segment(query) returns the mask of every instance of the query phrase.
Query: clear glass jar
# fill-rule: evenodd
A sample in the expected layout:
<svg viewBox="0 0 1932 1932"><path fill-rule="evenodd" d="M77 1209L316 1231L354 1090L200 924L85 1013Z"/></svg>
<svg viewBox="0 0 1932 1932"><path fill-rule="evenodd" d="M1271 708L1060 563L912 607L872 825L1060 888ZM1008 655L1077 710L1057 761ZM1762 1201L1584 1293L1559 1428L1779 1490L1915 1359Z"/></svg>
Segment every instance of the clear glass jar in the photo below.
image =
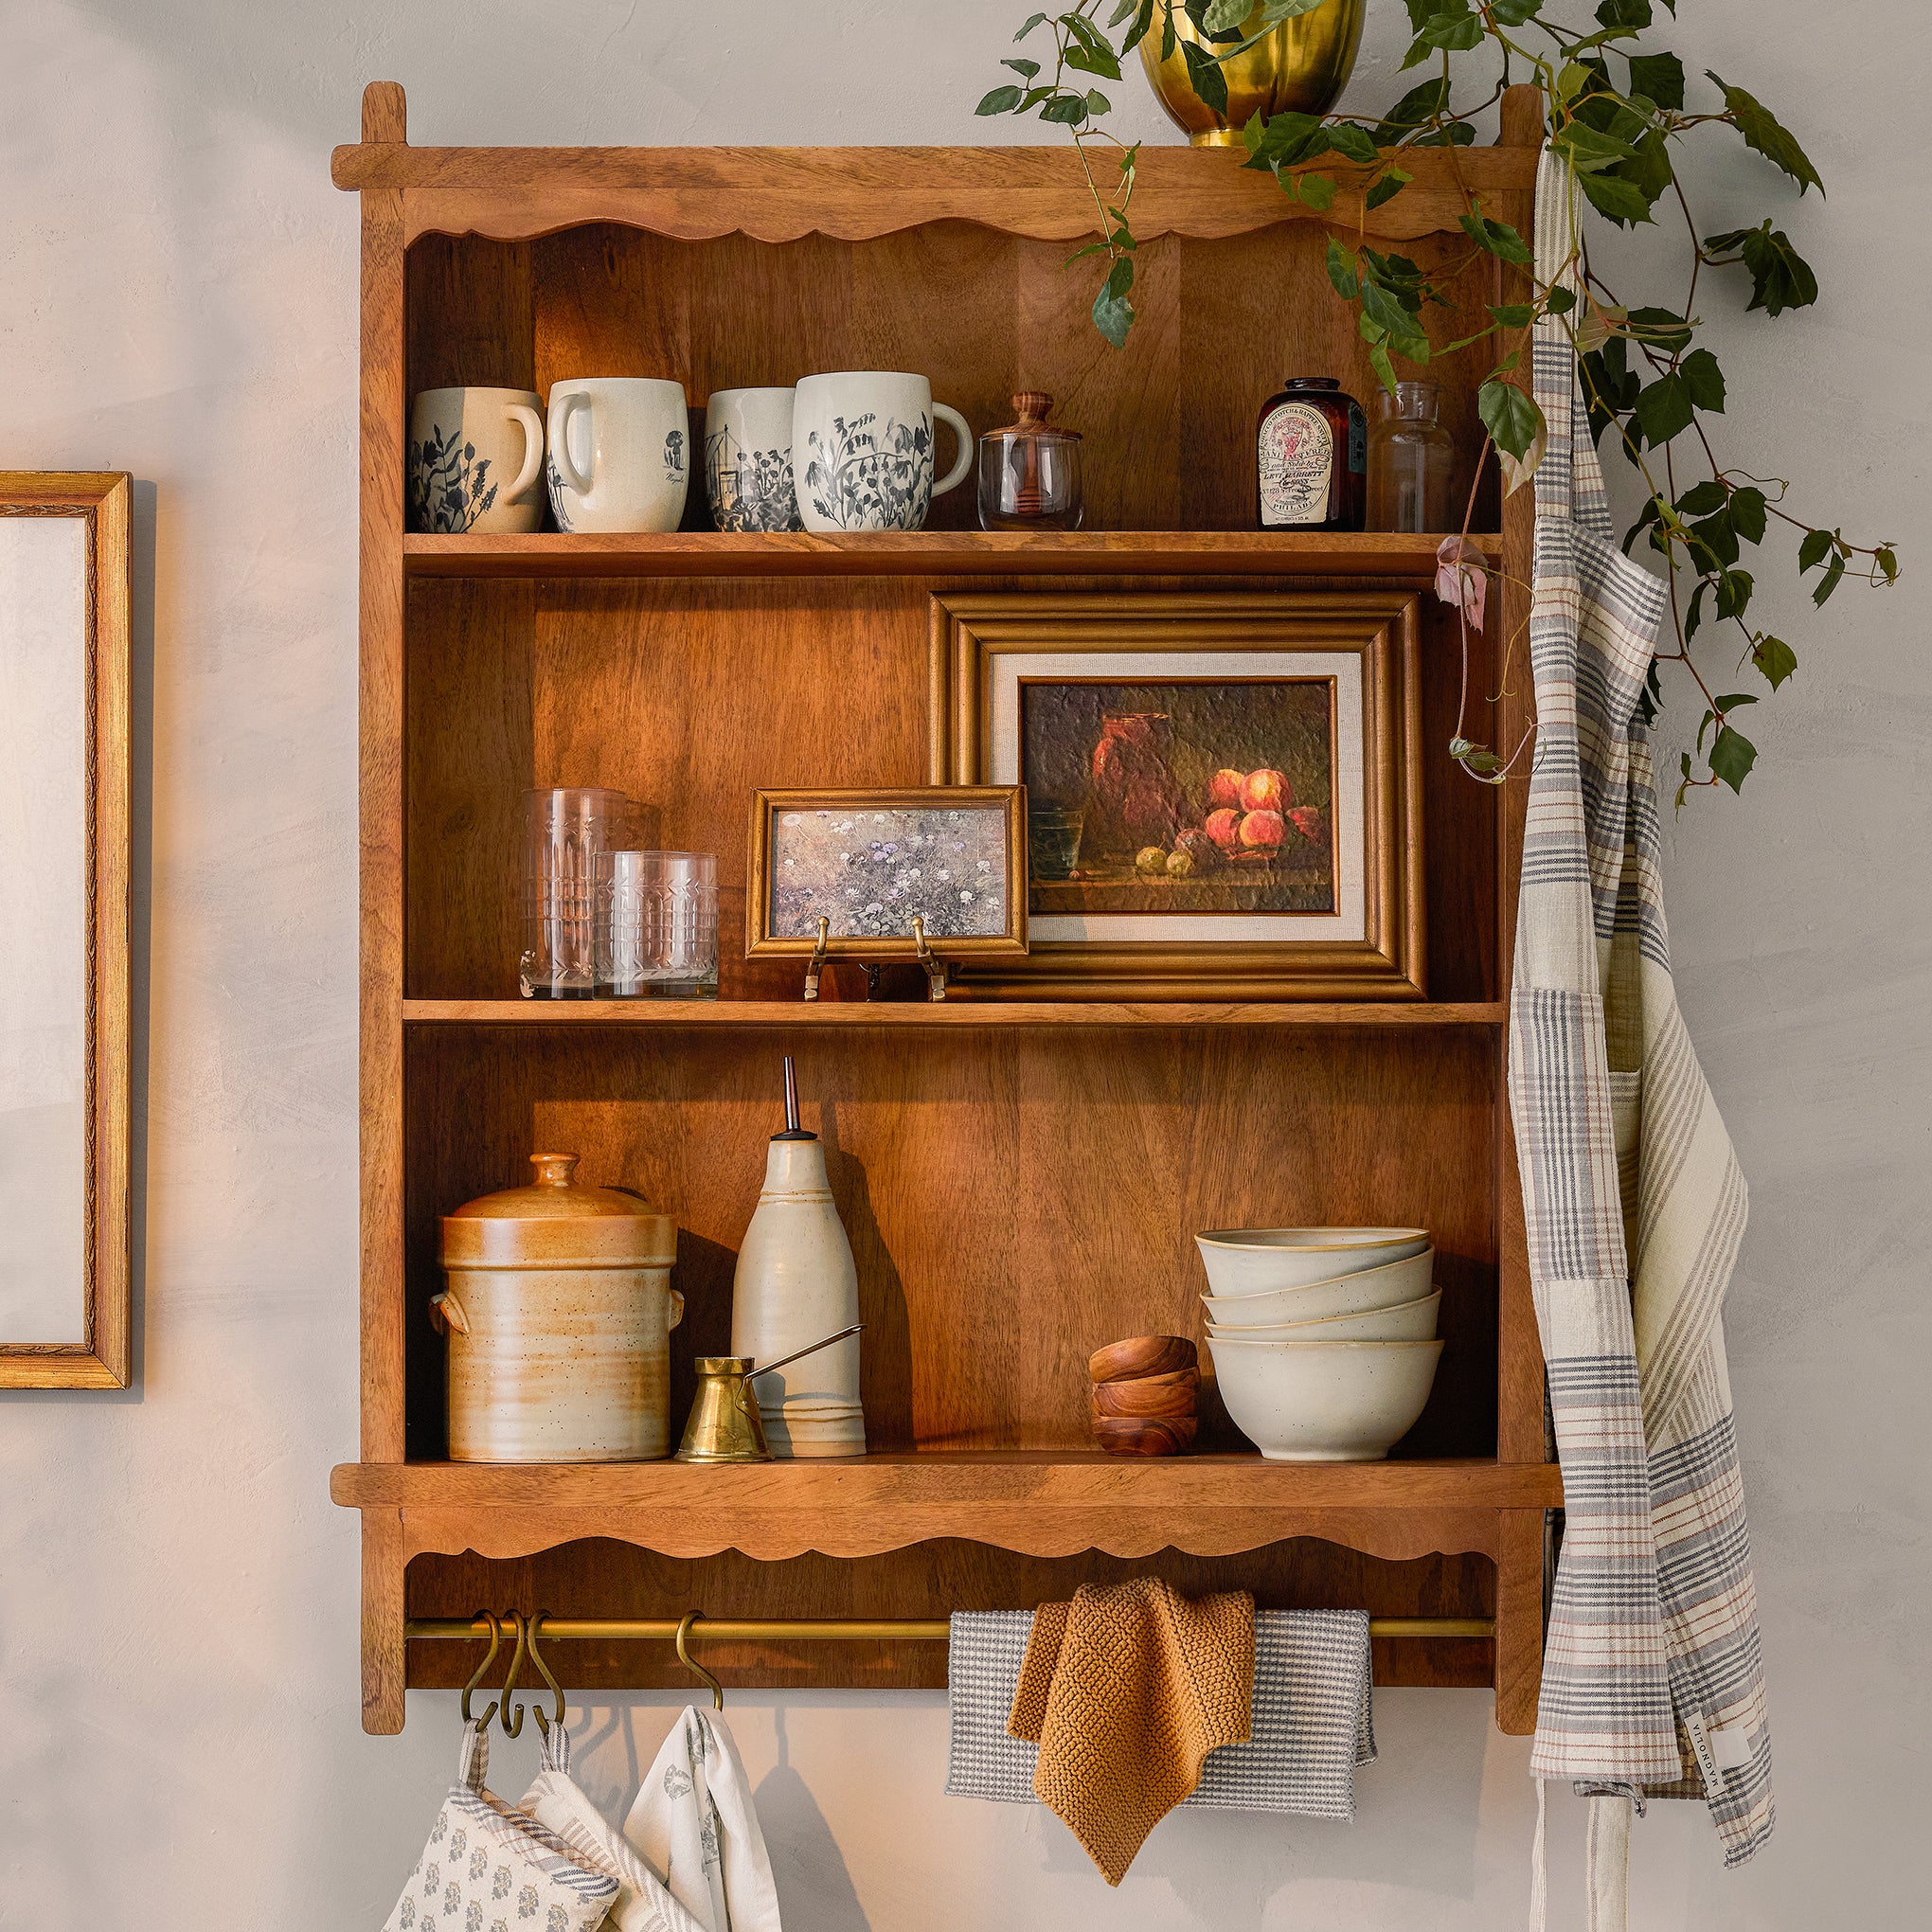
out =
<svg viewBox="0 0 1932 1932"><path fill-rule="evenodd" d="M522 947L518 980L523 997L590 998L595 994L594 921L595 865L599 854L625 840L631 801L622 793L599 787L566 787L533 791L527 795L527 824L522 883Z"/></svg>
<svg viewBox="0 0 1932 1932"><path fill-rule="evenodd" d="M1021 392L1011 399L1019 420L1012 425L980 436L978 454L978 505L982 528L989 529L1079 529L1083 517L1080 434L1045 421L1053 399L1044 392Z"/></svg>
<svg viewBox="0 0 1932 1932"><path fill-rule="evenodd" d="M1440 393L1438 385L1421 381L1400 383L1393 394L1380 388L1376 401L1376 419L1368 441L1368 529L1383 532L1445 533L1456 528L1451 498L1455 454L1453 438L1439 422Z"/></svg>
<svg viewBox="0 0 1932 1932"><path fill-rule="evenodd" d="M597 858L597 993L603 997L715 998L718 977L716 857L710 853L607 850Z"/></svg>

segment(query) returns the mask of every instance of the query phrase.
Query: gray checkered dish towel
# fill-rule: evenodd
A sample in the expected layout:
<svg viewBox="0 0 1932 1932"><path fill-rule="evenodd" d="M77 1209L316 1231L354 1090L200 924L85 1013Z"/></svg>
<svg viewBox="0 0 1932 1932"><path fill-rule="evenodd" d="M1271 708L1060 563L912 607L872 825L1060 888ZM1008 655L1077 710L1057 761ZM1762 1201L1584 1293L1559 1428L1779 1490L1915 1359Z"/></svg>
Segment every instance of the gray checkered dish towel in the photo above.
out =
<svg viewBox="0 0 1932 1932"><path fill-rule="evenodd" d="M1347 1821L1354 1816L1354 1768L1374 1761L1368 1618L1364 1611L1257 1612L1250 1741L1209 1753L1196 1790L1182 1801L1184 1806L1296 1813ZM1032 1612L955 1613L951 1619L949 1664L950 1750L946 1792L949 1796L1032 1803L1037 1745L1008 1735L1006 1727L1031 1628Z"/></svg>
<svg viewBox="0 0 1932 1932"><path fill-rule="evenodd" d="M1657 799L1640 702L1668 586L1618 550L1570 341L1553 317L1536 325L1533 388L1548 426L1548 452L1537 472L1531 648L1538 724L1526 831L1510 1029L1510 1087L1528 1225L1530 1271L1565 1494L1565 1530L1553 1592L1531 1773L1656 1797L1706 1798L1728 1865L1747 1860L1773 1831L1769 1737L1747 1534L1720 1315L1745 1222L1745 1186L1675 1004L1660 886ZM1537 190L1537 278L1575 284L1576 184L1565 162L1546 150ZM1628 1798L1599 1798L1606 1837L1627 1831Z"/></svg>

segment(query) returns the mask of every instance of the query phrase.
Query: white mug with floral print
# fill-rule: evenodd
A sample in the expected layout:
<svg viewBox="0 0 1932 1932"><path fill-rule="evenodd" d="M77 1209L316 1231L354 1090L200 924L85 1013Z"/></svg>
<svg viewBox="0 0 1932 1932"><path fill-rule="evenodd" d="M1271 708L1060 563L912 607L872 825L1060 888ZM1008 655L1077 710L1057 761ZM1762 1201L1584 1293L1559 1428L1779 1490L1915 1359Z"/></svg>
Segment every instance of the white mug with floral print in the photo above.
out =
<svg viewBox="0 0 1932 1932"><path fill-rule="evenodd" d="M542 528L544 498L540 478L546 437L538 394L510 388L469 386L430 389L415 395L411 410L406 456L407 528L414 532L439 534L531 532Z"/></svg>
<svg viewBox="0 0 1932 1932"><path fill-rule="evenodd" d="M812 531L917 530L922 528L932 496L959 485L974 465L975 447L972 430L957 410L933 401L927 378L901 372L851 372L807 375L796 385L792 441L792 460L797 508L805 528ZM949 423L958 448L952 468L935 482L935 418Z"/></svg>
<svg viewBox="0 0 1932 1932"><path fill-rule="evenodd" d="M663 379L595 377L559 381L550 387L547 480L552 511L560 532L666 532L677 530L683 517L690 470L689 420L683 385Z"/></svg>

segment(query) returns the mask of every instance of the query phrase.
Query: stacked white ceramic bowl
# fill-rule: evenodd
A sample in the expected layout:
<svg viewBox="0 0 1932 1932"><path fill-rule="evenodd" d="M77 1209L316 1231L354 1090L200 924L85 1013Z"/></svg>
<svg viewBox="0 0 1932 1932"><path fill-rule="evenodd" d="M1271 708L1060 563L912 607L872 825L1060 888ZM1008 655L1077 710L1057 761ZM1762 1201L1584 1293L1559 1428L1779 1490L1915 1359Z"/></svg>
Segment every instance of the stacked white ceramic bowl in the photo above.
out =
<svg viewBox="0 0 1932 1932"><path fill-rule="evenodd" d="M1433 1251L1425 1230L1410 1228L1220 1229L1196 1236L1212 1291L1205 1297L1209 1348L1223 1402L1230 1417L1271 1460L1378 1460L1414 1424L1426 1404L1442 1347L1435 1333L1440 1296L1432 1289Z"/></svg>

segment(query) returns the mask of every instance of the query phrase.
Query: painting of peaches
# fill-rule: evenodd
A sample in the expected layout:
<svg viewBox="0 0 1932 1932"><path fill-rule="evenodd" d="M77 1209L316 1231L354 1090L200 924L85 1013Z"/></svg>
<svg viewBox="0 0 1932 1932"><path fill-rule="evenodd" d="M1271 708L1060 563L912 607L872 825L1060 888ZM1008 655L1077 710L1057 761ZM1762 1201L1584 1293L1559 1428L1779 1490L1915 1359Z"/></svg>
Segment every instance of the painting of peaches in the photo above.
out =
<svg viewBox="0 0 1932 1932"><path fill-rule="evenodd" d="M1028 681L1020 689L1021 775L1028 789L1032 914L1324 913L1337 910L1333 809L1337 724L1334 679L1312 677L1140 682Z"/></svg>

